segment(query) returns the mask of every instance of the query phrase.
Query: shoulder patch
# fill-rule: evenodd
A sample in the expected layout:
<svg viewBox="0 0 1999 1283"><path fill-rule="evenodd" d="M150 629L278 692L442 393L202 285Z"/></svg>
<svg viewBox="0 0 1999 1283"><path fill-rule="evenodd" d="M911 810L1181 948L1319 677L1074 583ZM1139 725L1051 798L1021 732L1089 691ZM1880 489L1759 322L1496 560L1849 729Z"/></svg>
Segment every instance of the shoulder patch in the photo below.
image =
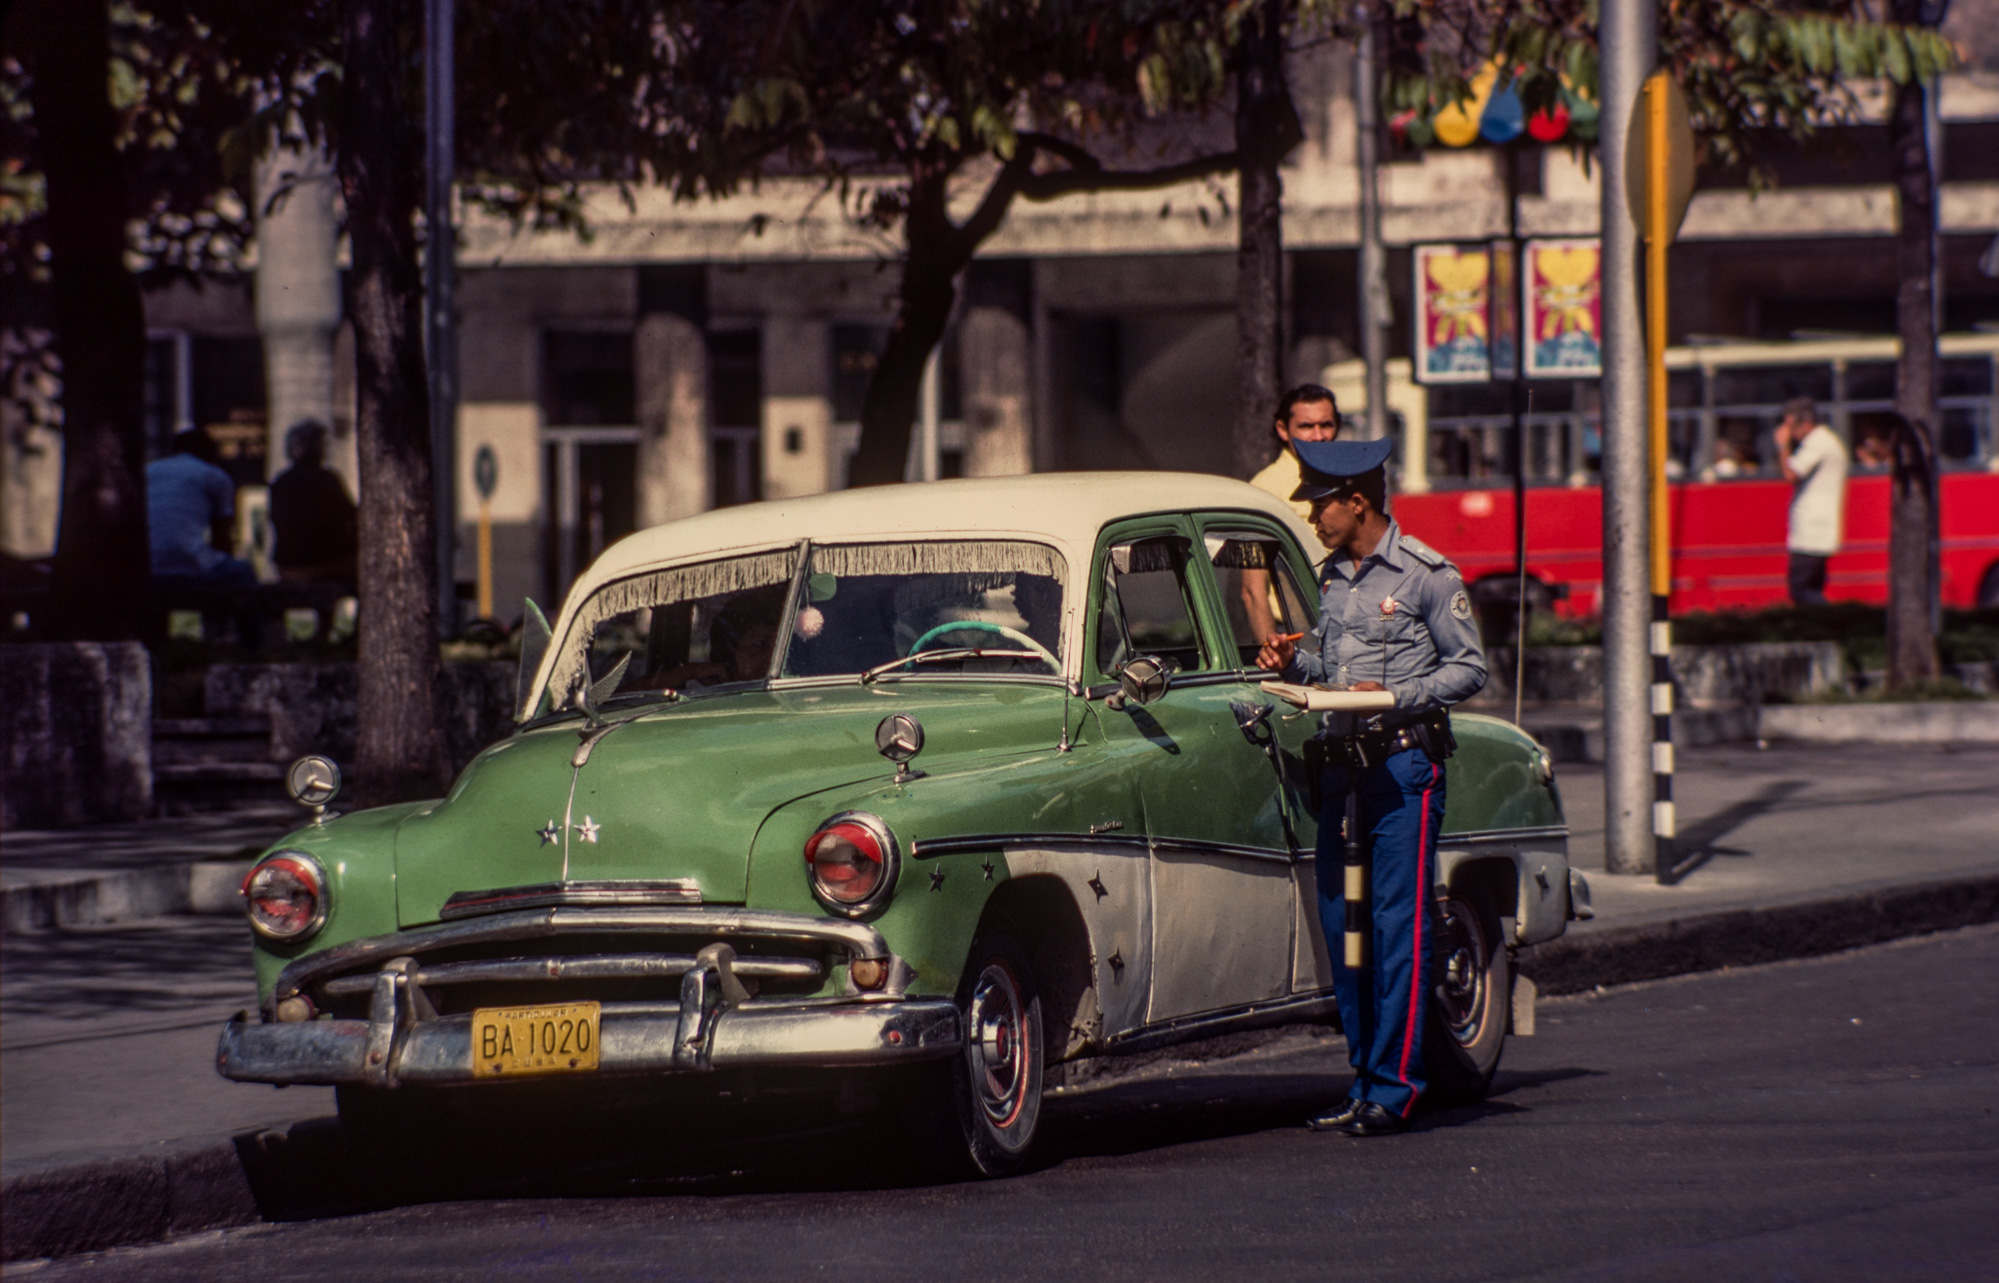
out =
<svg viewBox="0 0 1999 1283"><path fill-rule="evenodd" d="M1452 615L1460 621L1469 621L1472 616L1472 608L1467 593L1461 589L1450 598L1449 608Z"/></svg>
<svg viewBox="0 0 1999 1283"><path fill-rule="evenodd" d="M1449 566L1448 559L1418 539L1405 533L1400 536L1398 547L1434 571Z"/></svg>

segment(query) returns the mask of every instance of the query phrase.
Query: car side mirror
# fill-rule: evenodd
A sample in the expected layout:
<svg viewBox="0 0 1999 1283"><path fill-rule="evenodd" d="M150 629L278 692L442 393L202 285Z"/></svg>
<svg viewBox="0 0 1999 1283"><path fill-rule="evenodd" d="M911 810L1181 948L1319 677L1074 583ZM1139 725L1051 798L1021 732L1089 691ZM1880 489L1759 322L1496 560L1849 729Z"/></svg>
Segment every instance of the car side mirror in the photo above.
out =
<svg viewBox="0 0 1999 1283"><path fill-rule="evenodd" d="M516 698L517 721L524 722L531 719L535 710L528 706L536 675L552 641L552 629L542 610L530 599L526 599L522 625L522 634Z"/></svg>
<svg viewBox="0 0 1999 1283"><path fill-rule="evenodd" d="M1120 706L1127 703L1143 706L1156 702L1166 694L1170 685L1170 671L1163 659L1139 654L1121 666L1118 672Z"/></svg>

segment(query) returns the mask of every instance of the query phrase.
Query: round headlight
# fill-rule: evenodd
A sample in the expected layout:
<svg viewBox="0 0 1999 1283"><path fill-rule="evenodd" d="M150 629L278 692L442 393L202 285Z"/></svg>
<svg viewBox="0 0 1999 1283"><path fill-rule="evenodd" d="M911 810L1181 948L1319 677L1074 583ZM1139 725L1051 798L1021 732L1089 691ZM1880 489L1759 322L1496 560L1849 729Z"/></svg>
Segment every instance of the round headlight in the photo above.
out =
<svg viewBox="0 0 1999 1283"><path fill-rule="evenodd" d="M265 937L280 941L295 941L316 932L325 921L327 910L326 881L322 866L310 855L296 851L281 851L259 862L245 878L242 888L246 913L254 930Z"/></svg>
<svg viewBox="0 0 1999 1283"><path fill-rule="evenodd" d="M858 916L884 902L893 889L899 867L899 851L893 834L880 818L857 811L831 817L807 840L804 853L812 888L816 896L829 908L848 916Z"/></svg>

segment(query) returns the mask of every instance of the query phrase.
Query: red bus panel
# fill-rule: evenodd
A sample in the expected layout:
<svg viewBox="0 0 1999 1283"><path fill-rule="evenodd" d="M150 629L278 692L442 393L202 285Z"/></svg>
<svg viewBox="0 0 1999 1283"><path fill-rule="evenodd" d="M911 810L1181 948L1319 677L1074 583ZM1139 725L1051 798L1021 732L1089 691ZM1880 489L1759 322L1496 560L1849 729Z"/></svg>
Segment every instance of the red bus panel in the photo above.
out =
<svg viewBox="0 0 1999 1283"><path fill-rule="evenodd" d="M1679 612L1758 608L1787 602L1787 516L1792 487L1779 479L1676 483L1670 489L1673 546L1671 610ZM1583 616L1599 613L1602 575L1602 524L1600 487L1542 487L1527 491L1527 568L1530 576L1568 591L1556 608L1564 615ZM1513 496L1511 490L1481 488L1394 496L1392 510L1402 527L1453 559L1470 583L1513 572ZM1999 586L1999 474L1951 471L1941 478L1942 604L1962 609L1976 606L1981 590ZM1878 604L1886 602L1889 480L1884 474L1862 474L1849 480L1844 543L1828 566L1828 598Z"/></svg>

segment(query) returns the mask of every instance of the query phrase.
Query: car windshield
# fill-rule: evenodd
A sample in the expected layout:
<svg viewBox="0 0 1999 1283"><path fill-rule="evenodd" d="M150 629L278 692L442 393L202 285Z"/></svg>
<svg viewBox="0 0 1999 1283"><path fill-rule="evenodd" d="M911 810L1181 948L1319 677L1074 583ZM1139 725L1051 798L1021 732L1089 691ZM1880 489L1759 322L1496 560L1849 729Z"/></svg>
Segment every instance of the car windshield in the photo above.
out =
<svg viewBox="0 0 1999 1283"><path fill-rule="evenodd" d="M805 588L782 671L784 676L866 675L869 680L920 673L951 673L1061 675L1064 560L1052 547L1031 542L984 540L813 546Z"/></svg>
<svg viewBox="0 0 1999 1283"><path fill-rule="evenodd" d="M766 679L798 558L795 548L672 568L607 584L586 600L570 628L549 685L555 710L579 707L586 687L604 680L623 662L625 666L616 687L601 698L604 705L656 695L664 691L686 691Z"/></svg>

